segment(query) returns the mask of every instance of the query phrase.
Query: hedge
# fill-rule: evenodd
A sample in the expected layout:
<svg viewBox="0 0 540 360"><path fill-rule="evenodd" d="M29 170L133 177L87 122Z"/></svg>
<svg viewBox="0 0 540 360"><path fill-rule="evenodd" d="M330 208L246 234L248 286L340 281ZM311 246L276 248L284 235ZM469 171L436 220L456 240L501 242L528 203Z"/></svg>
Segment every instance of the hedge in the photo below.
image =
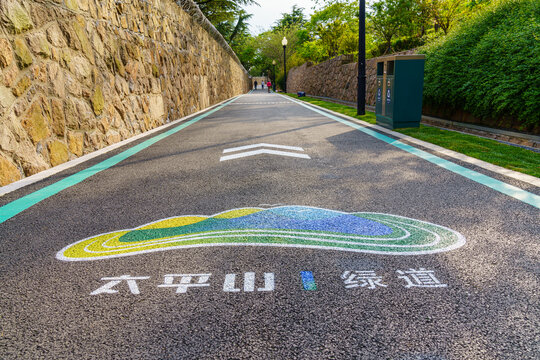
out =
<svg viewBox="0 0 540 360"><path fill-rule="evenodd" d="M424 95L424 103L454 109L462 109L481 119L513 118L518 120L520 130L530 130L540 128L540 0L508 0L495 3L462 23L446 37L439 40L420 49L426 56Z"/></svg>

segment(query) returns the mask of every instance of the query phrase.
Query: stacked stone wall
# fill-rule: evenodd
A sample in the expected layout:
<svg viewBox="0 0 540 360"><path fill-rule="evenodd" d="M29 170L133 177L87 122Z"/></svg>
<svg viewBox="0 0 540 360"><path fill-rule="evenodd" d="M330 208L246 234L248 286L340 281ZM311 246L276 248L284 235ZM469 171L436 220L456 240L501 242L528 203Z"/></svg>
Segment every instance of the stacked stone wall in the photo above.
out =
<svg viewBox="0 0 540 360"><path fill-rule="evenodd" d="M351 55L343 55L319 64L306 63L289 71L287 81L287 88L288 92L295 93L299 91L303 91L307 94L332 98L350 102L357 102L357 86L358 66ZM366 61L366 103L369 105L375 105L376 80L376 64L379 58L373 58ZM414 50L407 51L394 54L396 55L414 54Z"/></svg>
<svg viewBox="0 0 540 360"><path fill-rule="evenodd" d="M0 0L0 185L4 185L177 119L249 90L251 83L245 70L226 43L190 0L178 2L167 0Z"/></svg>

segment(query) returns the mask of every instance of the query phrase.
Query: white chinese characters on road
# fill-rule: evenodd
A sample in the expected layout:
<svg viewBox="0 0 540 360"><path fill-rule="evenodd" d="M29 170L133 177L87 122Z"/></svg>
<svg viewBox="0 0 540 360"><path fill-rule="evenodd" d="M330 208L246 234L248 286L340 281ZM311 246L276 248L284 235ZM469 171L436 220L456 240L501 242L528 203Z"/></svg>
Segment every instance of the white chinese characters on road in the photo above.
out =
<svg viewBox="0 0 540 360"><path fill-rule="evenodd" d="M228 273L223 278L218 277L221 290L226 293L245 293L272 292L276 289L275 274L271 272L260 274L253 272L246 272L242 274ZM212 273L179 273L163 275L163 281L154 287L161 288L172 288L176 294L183 294L194 291L200 291L204 288L212 288L217 281L212 282ZM343 282L345 289L367 289L371 290L388 288L391 284L389 277L384 277L373 270L345 270L341 275L335 277ZM104 277L100 279L107 282L89 294L91 295L129 293L135 295L140 295L140 282L149 280L151 276L140 276L123 275L114 277ZM403 280L401 288L444 288L448 286L440 281L435 275L435 271L423 268L415 269L404 270L395 270L394 280L399 279ZM305 290L317 291L316 278L311 271L300 271L299 276Z"/></svg>

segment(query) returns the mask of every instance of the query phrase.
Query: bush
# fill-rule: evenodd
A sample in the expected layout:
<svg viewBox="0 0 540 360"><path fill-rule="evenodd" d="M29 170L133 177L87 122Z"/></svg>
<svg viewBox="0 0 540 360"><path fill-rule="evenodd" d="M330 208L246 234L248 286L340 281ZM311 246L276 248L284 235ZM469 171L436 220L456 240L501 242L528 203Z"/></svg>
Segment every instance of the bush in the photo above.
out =
<svg viewBox="0 0 540 360"><path fill-rule="evenodd" d="M446 37L438 40L420 50L426 57L424 100L426 104L465 110L482 119L509 117L518 119L522 130L534 128L540 126L540 2L536 0L509 0L499 2L487 7L457 28Z"/></svg>

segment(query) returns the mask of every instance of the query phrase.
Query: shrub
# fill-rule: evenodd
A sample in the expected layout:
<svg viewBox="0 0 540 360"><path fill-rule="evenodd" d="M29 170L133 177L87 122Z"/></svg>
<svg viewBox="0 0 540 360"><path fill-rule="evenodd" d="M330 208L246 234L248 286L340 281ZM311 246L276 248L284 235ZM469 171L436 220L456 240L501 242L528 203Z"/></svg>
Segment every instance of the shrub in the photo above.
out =
<svg viewBox="0 0 540 360"><path fill-rule="evenodd" d="M538 127L540 122L540 2L536 0L508 0L495 3L464 22L446 37L435 41L419 50L426 55L424 101L428 104L466 110L481 119L509 117L519 120L522 129Z"/></svg>

